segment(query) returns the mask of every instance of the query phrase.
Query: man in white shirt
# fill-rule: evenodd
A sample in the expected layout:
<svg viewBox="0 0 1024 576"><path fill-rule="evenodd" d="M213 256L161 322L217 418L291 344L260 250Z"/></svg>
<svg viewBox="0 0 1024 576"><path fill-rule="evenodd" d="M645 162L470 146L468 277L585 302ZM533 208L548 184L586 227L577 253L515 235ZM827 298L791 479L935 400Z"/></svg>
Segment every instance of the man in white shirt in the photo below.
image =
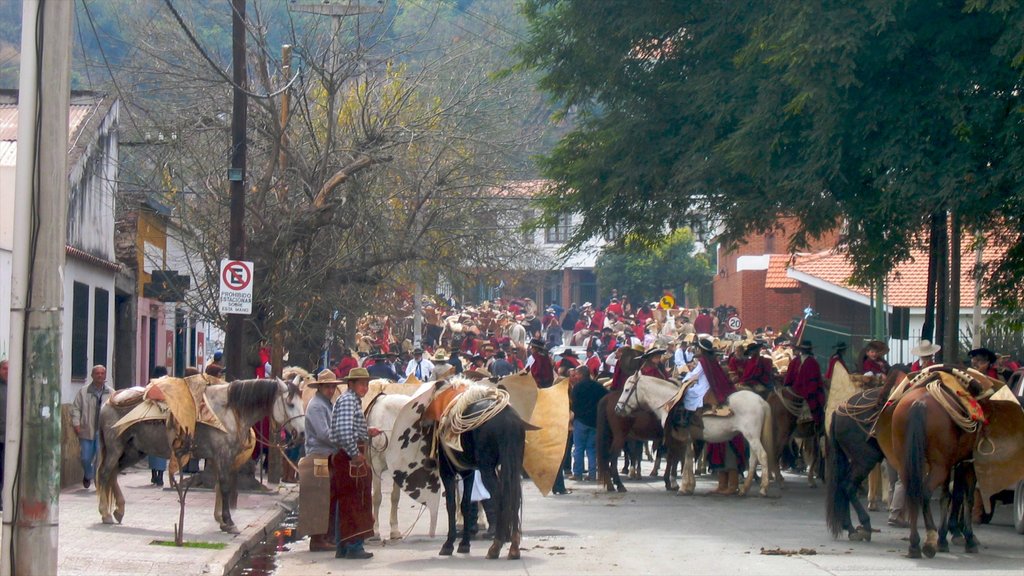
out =
<svg viewBox="0 0 1024 576"><path fill-rule="evenodd" d="M410 360L405 371L405 378L407 379L411 376L415 375L417 379L423 382L428 380L434 368L434 364L428 359L424 357L422 348L416 348L413 352L413 359Z"/></svg>
<svg viewBox="0 0 1024 576"><path fill-rule="evenodd" d="M673 356L674 364L677 374L682 373L684 366L688 367L695 359L695 354L691 347L684 341L680 341L679 345Z"/></svg>

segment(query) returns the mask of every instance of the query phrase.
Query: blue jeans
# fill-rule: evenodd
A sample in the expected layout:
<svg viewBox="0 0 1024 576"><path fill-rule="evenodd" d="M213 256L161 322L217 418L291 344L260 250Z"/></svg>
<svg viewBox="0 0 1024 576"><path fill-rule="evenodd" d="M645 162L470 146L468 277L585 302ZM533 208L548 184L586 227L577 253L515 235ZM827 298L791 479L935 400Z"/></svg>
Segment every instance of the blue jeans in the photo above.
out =
<svg viewBox="0 0 1024 576"><path fill-rule="evenodd" d="M586 453L588 475L590 479L596 478L596 428L590 426L583 423L578 420L574 420L573 427L573 474L578 477L583 477L584 465L583 458Z"/></svg>
<svg viewBox="0 0 1024 576"><path fill-rule="evenodd" d="M97 451L98 441L98 435L91 439L79 438L81 462L84 473L84 479L93 480L95 475L94 466Z"/></svg>

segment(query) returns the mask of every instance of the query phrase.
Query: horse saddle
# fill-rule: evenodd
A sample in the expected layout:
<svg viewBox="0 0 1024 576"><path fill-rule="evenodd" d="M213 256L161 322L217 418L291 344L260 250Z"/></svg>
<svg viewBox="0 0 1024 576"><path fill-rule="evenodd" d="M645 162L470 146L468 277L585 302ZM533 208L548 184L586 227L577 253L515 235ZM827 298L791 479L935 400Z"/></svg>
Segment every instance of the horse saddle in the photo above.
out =
<svg viewBox="0 0 1024 576"><path fill-rule="evenodd" d="M702 415L704 417L728 417L733 415L735 413L728 406L720 405L718 406L712 406L706 407Z"/></svg>
<svg viewBox="0 0 1024 576"><path fill-rule="evenodd" d="M145 387L139 386L135 386L130 388L115 391L111 396L108 401L111 405L117 408L126 409L134 408L144 400Z"/></svg>
<svg viewBox="0 0 1024 576"><path fill-rule="evenodd" d="M442 444L452 457L451 451L462 452L463 448L461 440L461 435L477 428L495 416L502 408L508 404L508 393L504 390L482 386L469 386L451 399L440 419L437 431Z"/></svg>

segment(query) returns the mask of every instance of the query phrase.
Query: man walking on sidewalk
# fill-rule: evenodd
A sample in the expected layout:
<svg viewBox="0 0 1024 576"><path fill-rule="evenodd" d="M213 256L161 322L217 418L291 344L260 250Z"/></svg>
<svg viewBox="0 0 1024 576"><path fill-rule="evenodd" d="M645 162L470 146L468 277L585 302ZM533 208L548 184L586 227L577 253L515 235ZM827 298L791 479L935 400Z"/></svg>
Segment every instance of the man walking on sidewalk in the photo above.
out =
<svg viewBox="0 0 1024 576"><path fill-rule="evenodd" d="M99 432L98 427L100 407L114 391L106 383L107 369L102 365L97 365L92 368L91 375L91 381L80 389L72 405L71 415L73 428L79 439L81 461L84 474L82 483L84 488L88 489L92 482L95 474L95 459L97 451Z"/></svg>

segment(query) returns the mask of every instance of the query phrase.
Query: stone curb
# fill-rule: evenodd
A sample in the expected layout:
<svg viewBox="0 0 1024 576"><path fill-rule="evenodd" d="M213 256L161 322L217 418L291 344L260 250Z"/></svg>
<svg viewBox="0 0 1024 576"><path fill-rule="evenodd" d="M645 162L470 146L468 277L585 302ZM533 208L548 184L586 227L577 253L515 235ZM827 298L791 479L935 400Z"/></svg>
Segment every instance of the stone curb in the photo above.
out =
<svg viewBox="0 0 1024 576"><path fill-rule="evenodd" d="M240 533L228 548L218 552L205 567L203 573L213 576L224 576L230 572L241 559L267 537L284 518L290 512L295 508L298 498L298 484L288 486L280 485L283 492L280 496L274 507L264 512L244 529ZM238 545L234 546L237 541Z"/></svg>

